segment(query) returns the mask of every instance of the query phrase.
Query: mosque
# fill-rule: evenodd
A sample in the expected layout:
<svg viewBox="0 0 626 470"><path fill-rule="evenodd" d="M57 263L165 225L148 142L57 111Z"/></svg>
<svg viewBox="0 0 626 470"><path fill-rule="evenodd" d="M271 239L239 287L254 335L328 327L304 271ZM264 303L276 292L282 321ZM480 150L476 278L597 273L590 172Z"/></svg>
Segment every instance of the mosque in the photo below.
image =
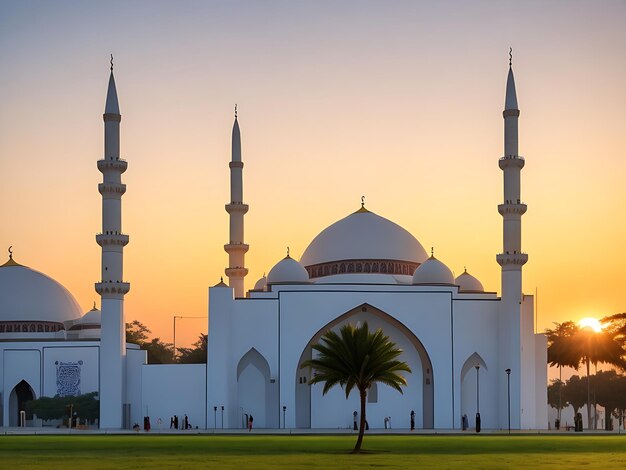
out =
<svg viewBox="0 0 626 470"><path fill-rule="evenodd" d="M48 276L18 263L10 251L8 261L0 267L0 424L4 427L42 425L42 421L22 413L25 401L44 396L75 395L96 391L100 395L100 429L127 429L149 415L153 427L168 427L170 415L188 415L191 424L202 429L242 428L252 414L256 428L351 428L359 406L356 392L347 399L338 387L323 395L321 385L309 385L312 371L300 368L324 332L347 323L367 322L371 327L380 328L404 351L401 357L411 368L403 395L382 384L373 385L368 394L367 417L370 428L408 428L413 410L417 429L461 429L466 415L471 427L478 412L484 429L543 429L548 426L546 337L533 332L533 297L522 293L522 269L528 258L521 247L521 218L527 209L520 196L520 180L525 161L518 153L518 107L513 72L509 63L504 110L504 152L498 163L504 178L504 197L497 209L503 218L503 246L495 261L501 266L501 294L485 291L481 282L467 271L455 278L449 268L404 228L362 206L320 232L297 260L288 253L246 292L244 218L249 206L243 202L243 163L237 114L232 132L231 193L226 209L230 217L230 239L224 247L229 257L227 280L208 289L208 364L147 365L146 352L124 340L124 298L131 286L123 279L123 254L130 237L122 231L121 206L126 187L121 178L128 165L120 156L120 111L112 66L104 111L104 157L96 162L104 181L97 186L102 198L102 231L95 238L102 251L101 278L94 286L101 299L101 308L83 313L71 293Z"/></svg>

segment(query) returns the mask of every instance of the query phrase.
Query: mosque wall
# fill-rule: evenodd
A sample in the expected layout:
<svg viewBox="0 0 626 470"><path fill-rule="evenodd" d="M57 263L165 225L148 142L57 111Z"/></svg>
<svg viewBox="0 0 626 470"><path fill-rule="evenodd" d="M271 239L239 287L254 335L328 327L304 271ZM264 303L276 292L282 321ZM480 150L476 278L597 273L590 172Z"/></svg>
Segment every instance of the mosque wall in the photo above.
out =
<svg viewBox="0 0 626 470"><path fill-rule="evenodd" d="M281 334L280 357L280 406L287 406L288 410L295 410L296 383L295 379L300 356L311 339L321 329L341 315L364 304L368 304L397 320L416 336L423 345L432 363L433 371L434 403L434 428L451 428L453 415L452 410L452 375L451 371L452 355L451 326L452 294L453 288L430 290L424 289L400 290L396 288L395 292L365 292L351 291L305 292L281 291L279 295L280 305L280 330ZM295 413L287 413L286 427L296 427ZM343 424L328 426L332 423L316 420L319 427L337 427ZM398 409L392 411L397 417L408 413ZM341 401L345 405L345 397Z"/></svg>
<svg viewBox="0 0 626 470"><path fill-rule="evenodd" d="M77 395L99 391L99 347L95 345L91 346L74 345L76 346L64 345L60 347L43 346L42 350L43 356L43 395L52 397L56 395Z"/></svg>
<svg viewBox="0 0 626 470"><path fill-rule="evenodd" d="M141 403L141 420L132 422L142 426L144 417L149 416L152 429L169 429L171 417L175 415L179 416L179 425L182 426L184 416L187 415L191 426L203 429L207 427L206 418L206 395L207 387L206 364L166 364L162 365L143 365L141 369L142 394Z"/></svg>
<svg viewBox="0 0 626 470"><path fill-rule="evenodd" d="M468 295L465 300L455 300L453 318L454 346L454 428L458 429L462 427L461 417L466 413L470 427L474 427L476 413L479 409L481 416L481 426L486 429L500 429L498 401L498 381L506 381L506 373L498 369L498 313L499 301L495 299L473 300ZM477 363L479 365L478 378L475 369Z"/></svg>

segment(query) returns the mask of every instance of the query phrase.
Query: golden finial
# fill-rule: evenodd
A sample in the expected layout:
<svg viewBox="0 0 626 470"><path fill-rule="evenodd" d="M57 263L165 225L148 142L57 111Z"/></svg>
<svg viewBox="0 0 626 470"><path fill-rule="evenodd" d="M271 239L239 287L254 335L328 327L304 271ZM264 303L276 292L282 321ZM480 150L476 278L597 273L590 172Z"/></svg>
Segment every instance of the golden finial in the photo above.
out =
<svg viewBox="0 0 626 470"><path fill-rule="evenodd" d="M464 273L467 273L467 269L465 265L464 268Z"/></svg>
<svg viewBox="0 0 626 470"><path fill-rule="evenodd" d="M94 301L93 306L93 310L97 310L96 305L96 301Z"/></svg>
<svg viewBox="0 0 626 470"><path fill-rule="evenodd" d="M236 103L234 109L235 119L237 119L238 115L237 105Z"/></svg>
<svg viewBox="0 0 626 470"><path fill-rule="evenodd" d="M220 277L220 282L223 283L223 276Z"/></svg>
<svg viewBox="0 0 626 470"><path fill-rule="evenodd" d="M512 67L512 47L510 47L509 58L509 66Z"/></svg>
<svg viewBox="0 0 626 470"><path fill-rule="evenodd" d="M431 247L431 257L434 258L434 247Z"/></svg>
<svg viewBox="0 0 626 470"><path fill-rule="evenodd" d="M365 200L365 196L363 196L365 195L361 196L361 204L362 208L364 208Z"/></svg>
<svg viewBox="0 0 626 470"><path fill-rule="evenodd" d="M113 56L111 53L110 58L110 69L112 73L113 71Z"/></svg>
<svg viewBox="0 0 626 470"><path fill-rule="evenodd" d="M288 245L287 247L287 256L289 259L290 255L290 249Z"/></svg>
<svg viewBox="0 0 626 470"><path fill-rule="evenodd" d="M0 267L17 266L22 266L16 262L13 258L12 253L13 255L12 246L8 247L9 259L5 264L1 265L0 266Z"/></svg>

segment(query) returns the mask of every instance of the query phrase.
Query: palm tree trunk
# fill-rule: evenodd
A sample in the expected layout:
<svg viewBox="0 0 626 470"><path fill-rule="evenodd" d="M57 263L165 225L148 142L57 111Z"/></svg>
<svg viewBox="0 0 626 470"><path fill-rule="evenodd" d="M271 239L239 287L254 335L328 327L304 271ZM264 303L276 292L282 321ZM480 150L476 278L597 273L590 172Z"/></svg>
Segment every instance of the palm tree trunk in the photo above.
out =
<svg viewBox="0 0 626 470"><path fill-rule="evenodd" d="M360 420L359 433L357 441L352 453L359 453L361 448L362 443L364 434L366 418L366 403L367 389L362 389L364 390L359 390L360 394L360 401L361 407Z"/></svg>
<svg viewBox="0 0 626 470"><path fill-rule="evenodd" d="M562 367L559 363L559 406L557 416L558 414L559 424L561 420L562 400L562 396L561 392L562 388Z"/></svg>
<svg viewBox="0 0 626 470"><path fill-rule="evenodd" d="M590 364L589 357L588 355L586 359L587 381L587 405L588 425L588 429L591 430L592 429L591 424L591 411L590 388Z"/></svg>

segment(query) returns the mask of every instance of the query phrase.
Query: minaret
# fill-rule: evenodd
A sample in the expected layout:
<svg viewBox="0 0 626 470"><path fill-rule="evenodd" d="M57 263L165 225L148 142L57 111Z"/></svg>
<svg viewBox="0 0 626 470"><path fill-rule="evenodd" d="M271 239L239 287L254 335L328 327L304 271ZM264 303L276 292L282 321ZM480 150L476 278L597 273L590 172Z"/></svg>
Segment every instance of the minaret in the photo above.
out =
<svg viewBox="0 0 626 470"><path fill-rule="evenodd" d="M522 268L528 259L528 255L521 252L521 217L527 211L527 206L521 202L520 176L526 160L518 153L518 120L520 113L518 107L510 54L508 77L506 85L505 108L503 112L504 124L504 154L498 162L504 174L504 202L497 207L503 218L503 251L495 257L501 268L501 309L499 323L499 351L500 370L511 369L511 427L518 430L522 423L521 379L522 375L522 346L521 342L522 332ZM503 381L500 385L500 415L502 427L506 427L507 413L507 391Z"/></svg>
<svg viewBox="0 0 626 470"><path fill-rule="evenodd" d="M123 412L126 345L125 338L124 295L130 290L130 284L123 281L123 247L129 242L129 236L122 233L121 218L121 198L127 188L121 181L121 174L127 170L127 161L120 159L120 124L121 120L113 71L113 62L111 57L111 68L104 115L104 158L97 162L97 167L103 175L103 182L97 186L102 198L102 233L96 235L96 242L102 247L101 270L101 281L95 284L96 292L101 295L100 385L100 429L119 429L123 428Z"/></svg>
<svg viewBox="0 0 626 470"><path fill-rule="evenodd" d="M224 270L229 279L229 284L234 290L235 298L244 298L244 278L249 270L245 266L245 254L250 247L244 243L244 216L249 209L248 205L243 203L243 184L242 175L244 166L241 156L241 145L240 132L237 117L237 106L235 106L235 119L232 132L232 156L229 165L230 169L231 201L225 208L230 217L230 242L223 247L229 256L229 267Z"/></svg>
<svg viewBox="0 0 626 470"><path fill-rule="evenodd" d="M499 159L499 166L504 172L504 202L498 206L498 211L503 217L503 252L496 257L502 268L502 296L511 295L518 303L521 301L522 285L521 275L523 266L527 261L529 257L521 252L521 217L527 211L527 206L521 202L521 170L524 166L525 162L518 152L518 120L520 113L518 108L514 78L511 61L510 61L506 87L505 108L503 112L504 124L504 156ZM511 272L510 277L504 274Z"/></svg>

